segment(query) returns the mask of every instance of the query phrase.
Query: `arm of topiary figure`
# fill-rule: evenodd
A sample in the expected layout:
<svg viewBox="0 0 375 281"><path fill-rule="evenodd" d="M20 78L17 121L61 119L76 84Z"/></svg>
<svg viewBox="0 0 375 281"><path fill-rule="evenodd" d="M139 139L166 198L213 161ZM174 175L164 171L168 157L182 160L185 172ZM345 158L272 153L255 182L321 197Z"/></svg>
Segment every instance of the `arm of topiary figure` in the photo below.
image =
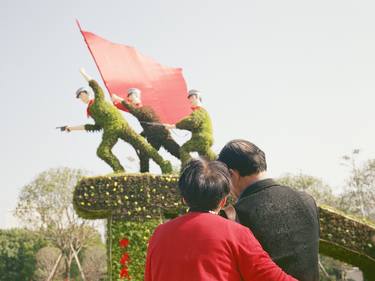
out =
<svg viewBox="0 0 375 281"><path fill-rule="evenodd" d="M185 130L192 131L197 129L201 127L203 123L203 120L197 116L196 112L193 112L188 116L184 118L177 123L176 123L175 127L179 129L183 129Z"/></svg>
<svg viewBox="0 0 375 281"><path fill-rule="evenodd" d="M90 77L86 72L84 68L80 68L80 72L84 79L89 82L89 84L93 91L95 95L95 101L97 102L104 101L104 95L103 91L97 82ZM102 127L96 124L84 124L86 125L70 126L64 126L64 131L68 132L75 131L81 131L85 130L90 132L99 131L103 128Z"/></svg>
<svg viewBox="0 0 375 281"><path fill-rule="evenodd" d="M94 93L96 102L101 101L105 99L103 90L102 89L99 85L97 81L87 74L84 68L80 68L80 72L84 79L88 82Z"/></svg>
<svg viewBox="0 0 375 281"><path fill-rule="evenodd" d="M75 131L85 131L92 132L99 131L103 128L102 127L96 124L84 124L86 125L69 126L65 126L64 131L68 132Z"/></svg>
<svg viewBox="0 0 375 281"><path fill-rule="evenodd" d="M113 93L112 92L111 98L112 102L116 105L117 104L122 104L127 111L136 117L137 117L137 112L136 107L135 107L126 100L119 96Z"/></svg>

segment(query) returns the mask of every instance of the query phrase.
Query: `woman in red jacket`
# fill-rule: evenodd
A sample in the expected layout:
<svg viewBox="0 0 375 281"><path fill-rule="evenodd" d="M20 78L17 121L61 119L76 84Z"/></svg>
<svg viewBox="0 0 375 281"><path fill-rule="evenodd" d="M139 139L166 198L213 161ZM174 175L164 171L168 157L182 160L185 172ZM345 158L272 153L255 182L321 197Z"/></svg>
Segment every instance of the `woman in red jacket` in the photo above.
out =
<svg viewBox="0 0 375 281"><path fill-rule="evenodd" d="M189 213L159 226L155 231L149 242L145 274L145 281L233 281L247 280L252 281L297 281L292 277L286 274L272 261L248 228L234 222L225 219L217 215L218 211L223 207L230 189L231 181L229 172L225 164L217 161L210 162L201 159L190 161L183 171L179 181L179 188L183 199L190 208Z"/></svg>

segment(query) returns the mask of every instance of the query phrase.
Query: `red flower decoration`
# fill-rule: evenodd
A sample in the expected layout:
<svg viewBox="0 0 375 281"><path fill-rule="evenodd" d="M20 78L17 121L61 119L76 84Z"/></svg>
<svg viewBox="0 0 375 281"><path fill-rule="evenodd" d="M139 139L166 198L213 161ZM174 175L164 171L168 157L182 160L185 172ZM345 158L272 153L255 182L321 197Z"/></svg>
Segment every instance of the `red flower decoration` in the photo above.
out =
<svg viewBox="0 0 375 281"><path fill-rule="evenodd" d="M130 280L131 278L130 274L129 276L128 263L130 259L129 255L126 251L126 249L129 243L129 240L125 238L124 238L119 241L119 245L122 250L121 251L122 255L120 259L121 269L119 274L121 279L126 279Z"/></svg>
<svg viewBox="0 0 375 281"><path fill-rule="evenodd" d="M127 268L122 268L120 272L120 278L125 278L130 279L129 273Z"/></svg>
<svg viewBox="0 0 375 281"><path fill-rule="evenodd" d="M129 243L128 239L121 239L119 242L121 248L126 248L127 247Z"/></svg>
<svg viewBox="0 0 375 281"><path fill-rule="evenodd" d="M124 253L121 258L120 260L120 264L125 265L126 263L129 259L129 254L128 253Z"/></svg>

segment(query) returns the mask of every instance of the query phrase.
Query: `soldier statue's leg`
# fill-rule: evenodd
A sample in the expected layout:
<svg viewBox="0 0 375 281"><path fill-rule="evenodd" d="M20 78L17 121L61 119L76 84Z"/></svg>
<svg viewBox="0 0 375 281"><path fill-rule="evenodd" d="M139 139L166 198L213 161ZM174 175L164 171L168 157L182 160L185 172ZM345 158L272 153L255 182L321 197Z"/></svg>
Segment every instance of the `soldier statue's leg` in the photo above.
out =
<svg viewBox="0 0 375 281"><path fill-rule="evenodd" d="M140 172L142 173L149 172L149 157L141 150L136 149L136 152L138 157L140 161ZM147 138L143 130L140 134L143 138Z"/></svg>
<svg viewBox="0 0 375 281"><path fill-rule="evenodd" d="M118 140L118 136L116 133L112 132L104 132L102 137L102 141L99 146L97 150L97 156L108 164L112 168L114 172L123 172L124 170L123 166L121 164L116 156L111 151L113 147L117 142Z"/></svg>
<svg viewBox="0 0 375 281"><path fill-rule="evenodd" d="M130 144L137 150L141 153L143 154L143 153L147 155L159 165L162 171L162 173L168 173L172 172L172 167L170 162L166 160L164 160L156 150L142 137L132 130L126 130L128 131L122 133L120 137L122 139Z"/></svg>
<svg viewBox="0 0 375 281"><path fill-rule="evenodd" d="M209 160L215 160L217 159L217 155L215 153L211 148L211 146L210 148L209 146L201 150L197 151L200 156L208 159Z"/></svg>
<svg viewBox="0 0 375 281"><path fill-rule="evenodd" d="M180 149L180 156L181 164L181 168L184 168L187 163L191 160L190 152L193 152L198 150L197 145L195 140L191 139L190 140L183 144Z"/></svg>
<svg viewBox="0 0 375 281"><path fill-rule="evenodd" d="M210 146L206 151L206 155L208 159L212 161L217 159L217 155L216 154L211 148Z"/></svg>
<svg viewBox="0 0 375 281"><path fill-rule="evenodd" d="M148 155L144 150L140 150L139 152L140 164L140 173L149 172L149 161L150 159ZM152 147L157 151L160 149L161 145L161 144L154 140L151 140L147 139L147 140Z"/></svg>
<svg viewBox="0 0 375 281"><path fill-rule="evenodd" d="M167 138L163 140L162 146L170 153L175 157L178 159L180 159L180 147L178 143L174 141L172 137L170 136L167 137Z"/></svg>
<svg viewBox="0 0 375 281"><path fill-rule="evenodd" d="M203 157L207 158L207 159L212 161L217 159L217 155L215 153L211 148L213 142L208 140L202 139L197 142L197 151L200 156Z"/></svg>

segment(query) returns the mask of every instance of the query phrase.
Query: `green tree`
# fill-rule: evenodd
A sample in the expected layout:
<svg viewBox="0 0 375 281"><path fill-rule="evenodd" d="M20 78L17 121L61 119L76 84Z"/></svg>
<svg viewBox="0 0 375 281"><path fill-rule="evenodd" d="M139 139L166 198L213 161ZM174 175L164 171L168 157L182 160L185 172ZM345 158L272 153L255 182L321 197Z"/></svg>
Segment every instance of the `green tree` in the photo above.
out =
<svg viewBox="0 0 375 281"><path fill-rule="evenodd" d="M44 246L47 242L38 233L24 229L12 229L8 230L0 230L0 281L8 281L31 280L35 269L36 263L35 257L38 250Z"/></svg>
<svg viewBox="0 0 375 281"><path fill-rule="evenodd" d="M65 280L70 280L72 265L74 259L80 268L80 263L78 258L76 258L82 249L97 240L98 232L94 230L92 222L85 221L79 218L73 208L72 201L73 189L76 184L83 176L85 172L81 170L65 168L59 168L45 171L38 175L33 181L22 188L16 209L15 215L30 228L40 231L52 245L60 250L61 258L64 263L65 272L64 275ZM50 281L54 275L52 273L49 279ZM58 258L56 263L60 263L60 258ZM82 269L80 274L83 275Z"/></svg>
<svg viewBox="0 0 375 281"><path fill-rule="evenodd" d="M319 204L329 205L334 207L338 205L338 197L333 194L331 187L324 183L322 180L315 177L303 174L291 175L293 174L287 174L278 179L279 183L307 193L311 195L316 201Z"/></svg>

